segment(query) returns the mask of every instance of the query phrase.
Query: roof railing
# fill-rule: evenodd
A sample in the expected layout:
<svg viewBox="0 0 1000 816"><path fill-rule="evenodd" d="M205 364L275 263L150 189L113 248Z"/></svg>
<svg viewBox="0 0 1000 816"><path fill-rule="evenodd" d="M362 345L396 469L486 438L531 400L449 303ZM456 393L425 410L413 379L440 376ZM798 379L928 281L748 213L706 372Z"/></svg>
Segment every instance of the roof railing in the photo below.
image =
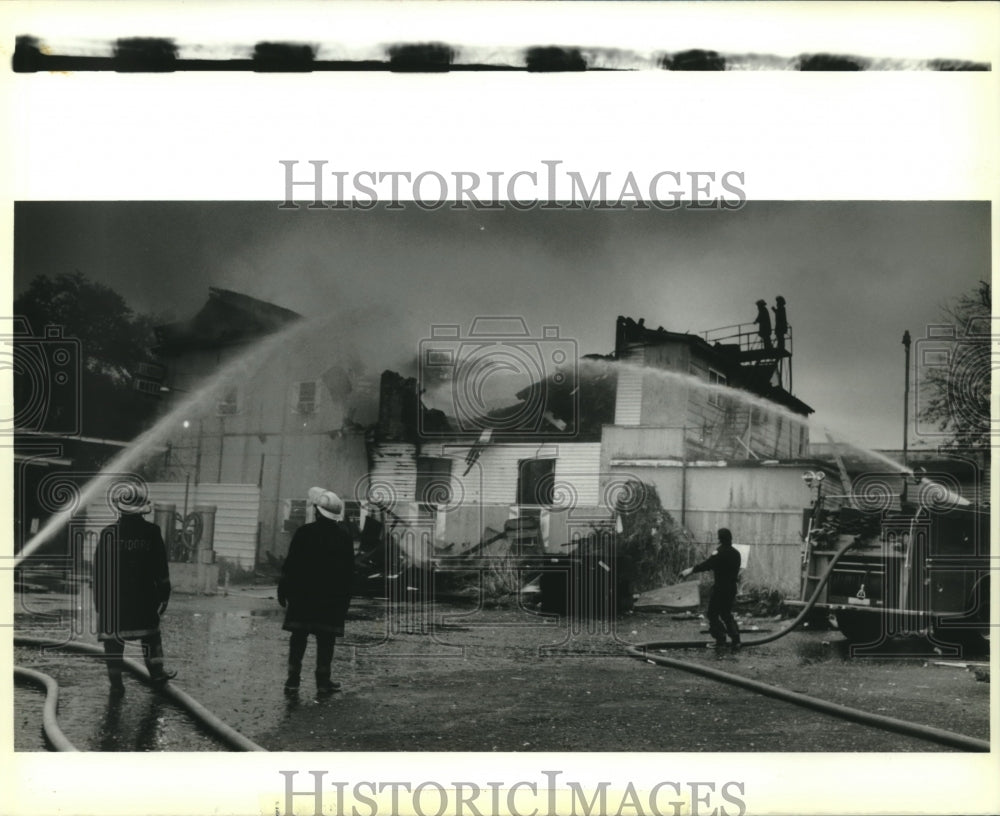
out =
<svg viewBox="0 0 1000 816"><path fill-rule="evenodd" d="M731 325L708 330L700 334L709 344L738 345L740 352L763 349L763 342L758 333L757 324L751 322ZM790 354L792 349L792 328L789 324L785 340L785 348Z"/></svg>

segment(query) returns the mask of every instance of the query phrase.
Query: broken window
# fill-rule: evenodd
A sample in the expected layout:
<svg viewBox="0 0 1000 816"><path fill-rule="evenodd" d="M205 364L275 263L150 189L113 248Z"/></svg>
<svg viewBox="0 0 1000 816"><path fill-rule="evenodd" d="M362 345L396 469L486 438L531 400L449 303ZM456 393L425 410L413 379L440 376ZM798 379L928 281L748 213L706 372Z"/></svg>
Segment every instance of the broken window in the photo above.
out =
<svg viewBox="0 0 1000 816"><path fill-rule="evenodd" d="M529 459L519 461L517 500L518 505L552 506L554 502L553 492L555 480L555 459Z"/></svg>
<svg viewBox="0 0 1000 816"><path fill-rule="evenodd" d="M452 459L444 457L417 456L416 497L417 502L434 506L449 503L452 497L451 481Z"/></svg>
<svg viewBox="0 0 1000 816"><path fill-rule="evenodd" d="M714 369L709 368L708 373L709 384L723 386L727 385L727 379L724 374ZM715 391L710 391L708 399L709 404L722 407L723 403L723 398L721 394Z"/></svg>

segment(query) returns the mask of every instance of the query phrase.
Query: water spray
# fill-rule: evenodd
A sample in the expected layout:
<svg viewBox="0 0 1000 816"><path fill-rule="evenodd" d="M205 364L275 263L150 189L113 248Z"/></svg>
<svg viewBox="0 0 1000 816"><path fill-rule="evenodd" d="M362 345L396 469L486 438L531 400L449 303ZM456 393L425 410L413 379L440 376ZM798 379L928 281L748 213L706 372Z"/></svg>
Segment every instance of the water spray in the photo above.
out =
<svg viewBox="0 0 1000 816"><path fill-rule="evenodd" d="M176 430L178 423L186 417L204 411L221 387L246 377L248 370L256 367L285 344L302 336L319 325L314 321L302 321L267 337L227 364L188 395L151 427L142 433L117 455L92 479L81 488L76 498L76 506L73 510L55 513L15 556L15 568L19 566L59 532L69 521L77 508L85 506L98 495L116 482L122 473L127 472L143 461L151 450L165 443Z"/></svg>
<svg viewBox="0 0 1000 816"><path fill-rule="evenodd" d="M730 400L735 399L752 407L756 407L789 421L801 427L810 428L814 427L808 418L751 392L731 386L707 382L692 374L652 367L626 361L584 359L579 362L580 367L591 367L606 373L613 373L624 370L690 387ZM902 464L885 455L854 442L841 432L824 425L819 427L828 437L837 439L840 443L885 466L906 479L917 480L917 473L906 464ZM924 477L920 477L918 484L933 485L935 489L944 492L947 501L954 505L970 503L940 482L934 482Z"/></svg>

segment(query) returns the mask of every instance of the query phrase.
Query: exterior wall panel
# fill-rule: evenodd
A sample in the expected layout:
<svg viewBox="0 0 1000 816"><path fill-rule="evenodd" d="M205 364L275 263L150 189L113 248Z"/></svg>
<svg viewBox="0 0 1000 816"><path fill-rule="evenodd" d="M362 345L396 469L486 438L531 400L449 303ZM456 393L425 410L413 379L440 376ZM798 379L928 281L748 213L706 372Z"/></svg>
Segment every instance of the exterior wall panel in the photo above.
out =
<svg viewBox="0 0 1000 816"><path fill-rule="evenodd" d="M683 428L658 428L605 426L603 430L604 447L607 459L612 460L623 458L635 459L654 458L681 458L684 452L683 435Z"/></svg>
<svg viewBox="0 0 1000 816"><path fill-rule="evenodd" d="M385 497L396 503L409 503L415 501L416 479L416 446L408 443L388 443L377 446L372 453L369 482L378 497L382 495L379 491L384 484L386 490Z"/></svg>
<svg viewBox="0 0 1000 816"><path fill-rule="evenodd" d="M258 485L205 483L196 486L179 482L154 482L147 485L150 499L154 504L174 504L177 513L183 515L185 511L185 494L187 494L187 512L192 513L196 506L211 505L216 507L213 547L217 557L226 559L242 569L252 569L255 564L257 540L257 523L260 499ZM86 508L88 530L98 531L114 521L117 517L102 499L89 504ZM152 514L146 518L152 521Z"/></svg>
<svg viewBox="0 0 1000 816"><path fill-rule="evenodd" d="M634 462L612 466L612 471L628 473L654 486L665 509L680 523L683 514L684 525L705 548L706 554L714 548L718 527L729 527L733 532L735 543L752 545L743 578L744 584L757 584L780 589L786 592L798 592L801 544L800 534L802 511L809 503L810 497L801 480L802 467L741 466L719 467L687 466L656 466Z"/></svg>
<svg viewBox="0 0 1000 816"><path fill-rule="evenodd" d="M643 377L642 372L630 367L622 367L617 373L616 401L615 406L615 425L628 426L635 426L640 424L641 418L643 391ZM639 347L629 351L625 359L628 363L638 366L644 363L644 347Z"/></svg>

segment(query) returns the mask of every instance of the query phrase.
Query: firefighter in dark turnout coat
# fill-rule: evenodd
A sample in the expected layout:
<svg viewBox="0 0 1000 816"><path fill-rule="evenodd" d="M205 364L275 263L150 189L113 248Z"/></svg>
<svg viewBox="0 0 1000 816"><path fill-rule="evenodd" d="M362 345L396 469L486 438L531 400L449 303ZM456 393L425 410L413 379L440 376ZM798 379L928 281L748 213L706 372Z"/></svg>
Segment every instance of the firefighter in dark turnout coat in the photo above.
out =
<svg viewBox="0 0 1000 816"><path fill-rule="evenodd" d="M776 296L777 307L772 307L772 311L775 313L774 332L778 348L781 352L785 350L785 337L788 333L788 327L785 300L782 296Z"/></svg>
<svg viewBox="0 0 1000 816"><path fill-rule="evenodd" d="M758 334L762 342L764 350L772 350L771 330L771 321L770 316L767 310L766 301L761 299L756 302L758 311L754 323L758 324Z"/></svg>
<svg viewBox="0 0 1000 816"><path fill-rule="evenodd" d="M344 634L344 624L350 600L354 563L354 539L342 522L343 503L334 493L313 487L308 494L317 511L315 520L300 527L293 536L278 585L278 602L287 609L282 629L291 632L286 692L295 693L299 688L302 665L309 634L314 635L317 644L316 681L318 694L329 694L339 688L339 683L331 680L331 667L336 636Z"/></svg>
<svg viewBox="0 0 1000 816"><path fill-rule="evenodd" d="M727 631L735 649L740 646L740 635L738 626L732 614L732 608L736 597L738 577L741 566L741 553L733 547L731 531L722 527L718 532L719 547L714 554L704 561L681 572L681 577L686 577L693 573L712 571L714 575L714 582L707 612L710 634L715 640L717 647L725 647Z"/></svg>
<svg viewBox="0 0 1000 816"><path fill-rule="evenodd" d="M160 624L160 617L166 609L171 590L165 545L159 527L141 518L152 507L140 491L132 490L114 499L120 514L118 522L103 529L95 553L93 568L93 595L98 616L99 640L103 643L112 693L124 692L122 677L124 644L129 640L138 640L142 643L145 664L154 683L163 684L177 673L165 670Z"/></svg>

